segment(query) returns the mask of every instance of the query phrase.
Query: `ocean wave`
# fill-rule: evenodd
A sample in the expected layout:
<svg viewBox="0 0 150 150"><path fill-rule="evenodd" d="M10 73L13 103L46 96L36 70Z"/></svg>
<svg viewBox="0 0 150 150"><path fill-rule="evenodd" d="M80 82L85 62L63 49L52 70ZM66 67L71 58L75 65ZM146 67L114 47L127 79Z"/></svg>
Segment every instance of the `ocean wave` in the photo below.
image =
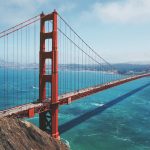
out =
<svg viewBox="0 0 150 150"><path fill-rule="evenodd" d="M34 86L31 87L34 89L40 89L38 87Z"/></svg>
<svg viewBox="0 0 150 150"><path fill-rule="evenodd" d="M70 150L70 145L69 141L62 138L61 139L68 147Z"/></svg>
<svg viewBox="0 0 150 150"><path fill-rule="evenodd" d="M100 107L104 105L103 103L91 103L92 105Z"/></svg>
<svg viewBox="0 0 150 150"><path fill-rule="evenodd" d="M114 138L119 140L128 142L132 142L130 138L119 137L117 136L113 136Z"/></svg>
<svg viewBox="0 0 150 150"><path fill-rule="evenodd" d="M98 136L102 134L99 133L95 133L91 134L86 134L81 136L89 137L94 136Z"/></svg>

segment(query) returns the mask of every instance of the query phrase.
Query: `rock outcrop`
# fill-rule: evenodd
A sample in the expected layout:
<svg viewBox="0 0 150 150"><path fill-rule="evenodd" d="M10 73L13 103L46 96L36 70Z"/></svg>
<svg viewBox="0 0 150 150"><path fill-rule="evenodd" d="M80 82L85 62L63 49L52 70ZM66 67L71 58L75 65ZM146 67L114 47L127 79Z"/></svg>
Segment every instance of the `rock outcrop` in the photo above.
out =
<svg viewBox="0 0 150 150"><path fill-rule="evenodd" d="M0 119L0 150L69 150L69 149L64 143L53 138L49 135L38 128L32 124L28 122L20 120L21 119L11 118L6 118L6 117Z"/></svg>

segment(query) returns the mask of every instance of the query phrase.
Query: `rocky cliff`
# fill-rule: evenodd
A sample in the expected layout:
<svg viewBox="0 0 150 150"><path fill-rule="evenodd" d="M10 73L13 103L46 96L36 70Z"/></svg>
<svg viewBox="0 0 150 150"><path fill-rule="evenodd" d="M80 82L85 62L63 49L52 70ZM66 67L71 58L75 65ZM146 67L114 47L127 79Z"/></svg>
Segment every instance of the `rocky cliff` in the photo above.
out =
<svg viewBox="0 0 150 150"><path fill-rule="evenodd" d="M38 128L32 124L28 122L13 118L1 118L0 121L0 150L68 150L68 148L65 144L60 141L54 139L49 135Z"/></svg>

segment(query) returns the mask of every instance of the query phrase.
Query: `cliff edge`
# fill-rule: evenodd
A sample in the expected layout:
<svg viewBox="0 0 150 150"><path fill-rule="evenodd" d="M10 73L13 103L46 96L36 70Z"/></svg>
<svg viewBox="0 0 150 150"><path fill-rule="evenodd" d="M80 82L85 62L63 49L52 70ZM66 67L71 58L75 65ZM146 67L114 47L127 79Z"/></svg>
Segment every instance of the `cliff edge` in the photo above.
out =
<svg viewBox="0 0 150 150"><path fill-rule="evenodd" d="M11 118L7 118L5 117L0 119L0 150L69 150L69 149L65 144L60 141L56 140L49 135L38 128L34 125L28 122L20 120L21 119Z"/></svg>

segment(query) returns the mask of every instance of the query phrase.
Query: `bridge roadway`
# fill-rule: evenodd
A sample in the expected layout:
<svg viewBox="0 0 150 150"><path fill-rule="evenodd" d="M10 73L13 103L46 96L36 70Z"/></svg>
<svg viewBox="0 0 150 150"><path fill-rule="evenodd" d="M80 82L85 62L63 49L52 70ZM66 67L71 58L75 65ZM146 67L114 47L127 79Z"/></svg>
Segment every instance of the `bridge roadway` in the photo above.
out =
<svg viewBox="0 0 150 150"><path fill-rule="evenodd" d="M0 118L2 117L9 116L13 116L13 115L21 118L26 117L33 117L35 113L40 113L45 111L50 110L52 105L62 105L69 104L74 101L90 95L93 94L97 93L104 90L117 86L131 81L145 77L149 77L150 75L150 73L145 74L137 75L123 79L118 80L114 81L99 85L90 87L89 88L85 88L77 91L64 94L59 96L59 102L54 104L50 104L51 99L49 98L47 99L43 102L42 103L38 101L31 103L26 104L18 106L8 109L1 111L0 112Z"/></svg>

